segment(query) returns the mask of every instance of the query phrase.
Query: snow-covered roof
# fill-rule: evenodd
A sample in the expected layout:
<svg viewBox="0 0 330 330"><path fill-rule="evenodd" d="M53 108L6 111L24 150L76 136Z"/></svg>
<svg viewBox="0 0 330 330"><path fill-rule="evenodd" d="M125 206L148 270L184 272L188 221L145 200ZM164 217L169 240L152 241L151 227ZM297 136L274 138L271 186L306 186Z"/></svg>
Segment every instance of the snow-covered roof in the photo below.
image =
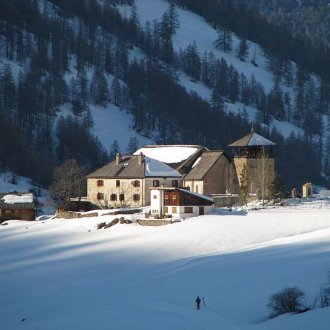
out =
<svg viewBox="0 0 330 330"><path fill-rule="evenodd" d="M181 174L177 171L164 163L155 159L149 158L150 157L145 157L145 176L148 177L181 177Z"/></svg>
<svg viewBox="0 0 330 330"><path fill-rule="evenodd" d="M152 145L141 148L134 153L134 155L138 155L142 152L146 156L152 158L165 163L179 163L188 158L202 148L201 146L197 145Z"/></svg>
<svg viewBox="0 0 330 330"><path fill-rule="evenodd" d="M213 198L209 196L201 194L195 192L191 192L190 190L182 188L174 187L170 187L162 186L160 187L154 187L148 188L152 191L153 190L162 190L167 191L171 190L175 191L179 191L186 194L192 195L201 199L207 200L209 202L214 203Z"/></svg>
<svg viewBox="0 0 330 330"><path fill-rule="evenodd" d="M253 146L271 146L276 145L275 143L271 141L256 133L252 130L249 134L238 140L229 145L230 146L234 147Z"/></svg>
<svg viewBox="0 0 330 330"><path fill-rule="evenodd" d="M180 173L168 165L160 161L146 156L142 154L141 155L125 156L121 156L119 163L115 161L108 164L92 173L87 176L89 178L133 178L156 177L181 177ZM142 159L139 162L139 157Z"/></svg>
<svg viewBox="0 0 330 330"><path fill-rule="evenodd" d="M33 194L31 193L27 193L23 194L8 194L4 195L1 199L1 203L2 202L6 204L10 204L27 203L33 203Z"/></svg>

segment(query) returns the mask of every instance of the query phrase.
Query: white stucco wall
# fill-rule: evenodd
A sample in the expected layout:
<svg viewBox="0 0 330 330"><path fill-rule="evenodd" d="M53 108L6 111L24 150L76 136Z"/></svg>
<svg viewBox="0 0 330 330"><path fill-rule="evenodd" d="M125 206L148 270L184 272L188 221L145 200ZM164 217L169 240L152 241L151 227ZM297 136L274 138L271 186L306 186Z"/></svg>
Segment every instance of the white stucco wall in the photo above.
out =
<svg viewBox="0 0 330 330"><path fill-rule="evenodd" d="M172 218L178 218L183 219L189 217L198 216L199 214L199 208L200 206L166 206L164 211L165 214L172 215ZM213 209L213 206L201 206L202 207L204 208L204 214L211 214ZM191 207L193 208L193 212L191 213L185 213L185 207Z"/></svg>
<svg viewBox="0 0 330 330"><path fill-rule="evenodd" d="M164 191L162 190L151 190L150 193L151 198L150 209L151 215L153 215L153 216L157 215L161 217L163 213L164 201Z"/></svg>

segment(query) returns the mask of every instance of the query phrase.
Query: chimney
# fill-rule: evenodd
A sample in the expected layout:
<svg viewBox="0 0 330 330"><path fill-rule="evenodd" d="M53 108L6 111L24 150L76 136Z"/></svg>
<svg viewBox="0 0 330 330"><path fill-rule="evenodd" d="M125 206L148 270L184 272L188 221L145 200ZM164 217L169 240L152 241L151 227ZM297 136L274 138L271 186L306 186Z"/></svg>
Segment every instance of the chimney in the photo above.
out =
<svg viewBox="0 0 330 330"><path fill-rule="evenodd" d="M144 159L144 156L142 152L140 152L138 156L138 164L141 165Z"/></svg>
<svg viewBox="0 0 330 330"><path fill-rule="evenodd" d="M122 155L119 153L117 153L116 156L116 165L119 165L122 159Z"/></svg>

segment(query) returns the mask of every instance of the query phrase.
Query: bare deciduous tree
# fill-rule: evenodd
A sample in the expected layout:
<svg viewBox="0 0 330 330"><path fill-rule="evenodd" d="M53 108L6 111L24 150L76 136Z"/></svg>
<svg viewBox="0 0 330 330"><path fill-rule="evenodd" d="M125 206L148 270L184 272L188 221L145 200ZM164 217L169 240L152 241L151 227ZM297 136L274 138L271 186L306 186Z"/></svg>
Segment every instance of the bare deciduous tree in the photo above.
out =
<svg viewBox="0 0 330 330"><path fill-rule="evenodd" d="M81 198L86 191L86 171L85 167L77 164L76 160L72 159L67 160L61 165L55 168L53 175L53 179L52 183L50 187L50 191L52 195L55 199L59 201L59 206L64 209L67 209L71 197L77 197Z"/></svg>
<svg viewBox="0 0 330 330"><path fill-rule="evenodd" d="M229 163L225 170L225 177L226 193L232 194L237 192L237 179L235 167L233 163Z"/></svg>
<svg viewBox="0 0 330 330"><path fill-rule="evenodd" d="M272 162L270 159L269 154L265 148L263 147L258 155L257 161L256 164L256 176L258 187L258 192L259 196L262 201L262 202L264 206L264 203L265 199L269 197L271 183L273 182L274 178L274 174L272 166Z"/></svg>
<svg viewBox="0 0 330 330"><path fill-rule="evenodd" d="M248 190L249 181L246 164L244 164L241 171L240 175L239 190L239 197L240 203L245 204L246 206L247 202Z"/></svg>
<svg viewBox="0 0 330 330"><path fill-rule="evenodd" d="M315 301L315 302L318 301L321 308L329 307L330 305L330 272L328 272L328 280L326 284L320 285L319 292Z"/></svg>

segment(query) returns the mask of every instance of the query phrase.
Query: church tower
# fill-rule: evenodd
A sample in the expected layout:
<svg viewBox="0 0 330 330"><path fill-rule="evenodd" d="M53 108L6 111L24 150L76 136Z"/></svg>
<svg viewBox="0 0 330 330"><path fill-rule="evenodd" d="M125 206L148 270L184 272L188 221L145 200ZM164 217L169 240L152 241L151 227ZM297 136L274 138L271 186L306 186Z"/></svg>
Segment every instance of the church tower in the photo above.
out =
<svg viewBox="0 0 330 330"><path fill-rule="evenodd" d="M242 138L234 142L229 145L233 151L232 159L237 176L238 184L241 185L242 178L245 173L247 180L247 190L250 195L260 195L261 187L269 186L273 181L275 177L275 162L273 150L275 143L267 139L256 133L252 129L250 133Z"/></svg>

